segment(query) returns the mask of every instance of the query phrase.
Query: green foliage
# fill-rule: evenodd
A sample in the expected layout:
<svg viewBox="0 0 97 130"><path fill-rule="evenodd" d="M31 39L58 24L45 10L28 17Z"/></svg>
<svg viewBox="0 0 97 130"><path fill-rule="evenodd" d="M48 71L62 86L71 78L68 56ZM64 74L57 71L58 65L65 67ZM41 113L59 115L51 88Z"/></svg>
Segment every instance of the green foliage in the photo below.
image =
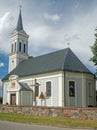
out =
<svg viewBox="0 0 97 130"><path fill-rule="evenodd" d="M95 42L93 46L92 45L91 50L93 54L93 57L89 60L93 62L96 67L97 65L97 33L95 33ZM97 29L94 30L97 32Z"/></svg>
<svg viewBox="0 0 97 130"><path fill-rule="evenodd" d="M28 59L32 59L33 57L34 56L29 56Z"/></svg>
<svg viewBox="0 0 97 130"><path fill-rule="evenodd" d="M15 122L26 123L30 124L28 123L32 124L30 123L34 124L47 125L55 126L66 127L66 126L69 127L67 126L72 127L81 127L88 128L86 127L95 128L96 130L97 126L97 120L86 120L82 119L84 120L78 119L74 119L62 117L57 117L45 116L41 116L25 115L18 114L6 113L0 113L0 120L5 121L10 121Z"/></svg>

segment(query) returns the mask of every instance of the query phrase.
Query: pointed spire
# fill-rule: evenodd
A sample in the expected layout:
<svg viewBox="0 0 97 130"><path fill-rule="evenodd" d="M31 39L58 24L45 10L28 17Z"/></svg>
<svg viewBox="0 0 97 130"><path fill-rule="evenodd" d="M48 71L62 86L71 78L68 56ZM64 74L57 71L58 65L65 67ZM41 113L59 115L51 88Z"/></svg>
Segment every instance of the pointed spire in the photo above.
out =
<svg viewBox="0 0 97 130"><path fill-rule="evenodd" d="M17 24L17 28L16 26L17 31L23 30L22 18L21 11L22 6L20 4L20 11Z"/></svg>

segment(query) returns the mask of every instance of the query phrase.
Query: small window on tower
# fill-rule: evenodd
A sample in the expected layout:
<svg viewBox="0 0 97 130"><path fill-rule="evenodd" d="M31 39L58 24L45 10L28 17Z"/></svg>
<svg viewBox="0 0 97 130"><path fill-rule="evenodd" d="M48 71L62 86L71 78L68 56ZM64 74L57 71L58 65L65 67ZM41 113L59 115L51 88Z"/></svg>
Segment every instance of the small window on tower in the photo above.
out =
<svg viewBox="0 0 97 130"><path fill-rule="evenodd" d="M11 46L11 52L13 52L13 43Z"/></svg>
<svg viewBox="0 0 97 130"><path fill-rule="evenodd" d="M26 51L26 45L24 43L24 54Z"/></svg>
<svg viewBox="0 0 97 130"><path fill-rule="evenodd" d="M21 41L19 44L19 50L21 53Z"/></svg>
<svg viewBox="0 0 97 130"><path fill-rule="evenodd" d="M15 52L16 50L16 41L15 43Z"/></svg>

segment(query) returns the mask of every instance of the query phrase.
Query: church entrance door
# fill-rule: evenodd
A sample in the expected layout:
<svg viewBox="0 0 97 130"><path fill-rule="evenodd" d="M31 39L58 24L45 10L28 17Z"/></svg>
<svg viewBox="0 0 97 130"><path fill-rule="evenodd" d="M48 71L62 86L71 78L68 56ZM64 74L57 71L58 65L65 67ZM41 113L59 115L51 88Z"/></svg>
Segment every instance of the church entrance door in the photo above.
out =
<svg viewBox="0 0 97 130"><path fill-rule="evenodd" d="M16 105L16 94L11 94L10 98L11 96L10 103L12 105Z"/></svg>

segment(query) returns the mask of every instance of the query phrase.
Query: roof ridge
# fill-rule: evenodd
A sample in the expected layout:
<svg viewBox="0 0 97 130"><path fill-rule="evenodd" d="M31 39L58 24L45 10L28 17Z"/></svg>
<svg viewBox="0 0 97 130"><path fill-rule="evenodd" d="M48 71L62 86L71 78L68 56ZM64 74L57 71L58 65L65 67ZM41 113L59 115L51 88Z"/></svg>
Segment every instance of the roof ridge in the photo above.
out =
<svg viewBox="0 0 97 130"><path fill-rule="evenodd" d="M42 54L38 56L33 57L33 58L37 58L43 56L50 55L48 54L53 54L59 52L61 52L63 50L67 50L69 48L64 48L64 49L53 51L55 52L51 52L44 54Z"/></svg>
<svg viewBox="0 0 97 130"><path fill-rule="evenodd" d="M67 60L67 56L69 51L70 50L72 49L68 48L66 49L66 53L64 61L61 67L61 69L64 69L66 58Z"/></svg>

